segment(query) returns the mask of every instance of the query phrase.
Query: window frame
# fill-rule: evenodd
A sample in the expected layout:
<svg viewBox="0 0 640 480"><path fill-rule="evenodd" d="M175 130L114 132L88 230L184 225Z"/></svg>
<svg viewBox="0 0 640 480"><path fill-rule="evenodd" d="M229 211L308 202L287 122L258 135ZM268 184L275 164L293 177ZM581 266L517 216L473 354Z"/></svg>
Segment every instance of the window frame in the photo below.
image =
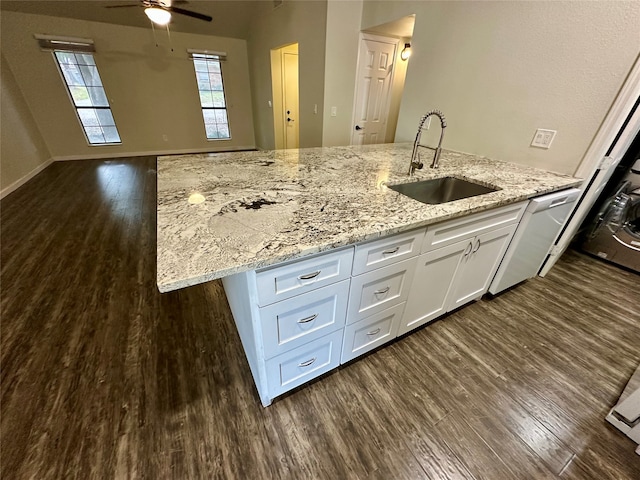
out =
<svg viewBox="0 0 640 480"><path fill-rule="evenodd" d="M50 50L51 54L71 104L88 146L93 147L111 146L122 145L122 138L116 124L115 118L101 77L98 68L93 51L84 50L71 48L67 49L62 46ZM62 70L61 63L57 57L56 52L76 54L91 55L95 64L87 66L95 66L100 80L101 87L105 95L107 106L77 106L71 92L70 87ZM119 142L108 142L92 143L89 138L86 129L79 112L81 109L104 110L108 110L113 120L113 125L119 138ZM75 64L79 67L81 64ZM89 86L85 83L85 87Z"/></svg>
<svg viewBox="0 0 640 480"><path fill-rule="evenodd" d="M223 69L223 64L226 60L226 53L192 50L188 50L189 56L191 58L193 65L199 104L203 121L205 137L207 141L227 141L232 140L231 122L229 116L229 110L225 85ZM212 92L220 90L201 90L198 81L198 70L196 69L195 60L205 60L208 66L208 61L214 61L218 63L220 72L219 71L222 88L222 94L224 103L224 107L209 107L203 106L202 101L201 92ZM207 134L207 127L206 118L204 114L205 110L209 110L213 111L220 110L224 111L226 119L226 124L228 132L228 137L209 138Z"/></svg>

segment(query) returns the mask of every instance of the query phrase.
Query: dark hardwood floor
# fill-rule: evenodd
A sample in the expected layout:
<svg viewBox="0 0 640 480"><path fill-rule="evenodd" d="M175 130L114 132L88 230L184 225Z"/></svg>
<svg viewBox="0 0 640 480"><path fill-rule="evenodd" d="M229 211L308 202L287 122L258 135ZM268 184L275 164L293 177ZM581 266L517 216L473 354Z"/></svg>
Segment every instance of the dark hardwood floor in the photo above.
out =
<svg viewBox="0 0 640 480"><path fill-rule="evenodd" d="M640 361L640 277L574 252L568 252L546 279L535 279L491 300L477 302L274 402L268 409L261 406L219 281L161 295L155 285L155 158L55 163L1 202L1 451L2 479L106 479L110 478L183 479L219 478L234 479L640 479L640 457L634 454L635 445L603 419Z"/></svg>

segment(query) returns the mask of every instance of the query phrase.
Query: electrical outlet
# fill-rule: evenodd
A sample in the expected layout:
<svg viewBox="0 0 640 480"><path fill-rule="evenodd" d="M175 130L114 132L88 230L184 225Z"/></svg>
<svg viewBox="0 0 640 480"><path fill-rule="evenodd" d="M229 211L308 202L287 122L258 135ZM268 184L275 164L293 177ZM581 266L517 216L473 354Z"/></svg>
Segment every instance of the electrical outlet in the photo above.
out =
<svg viewBox="0 0 640 480"><path fill-rule="evenodd" d="M531 143L531 146L540 148L549 149L557 131L553 130L543 129L537 129Z"/></svg>
<svg viewBox="0 0 640 480"><path fill-rule="evenodd" d="M336 117L337 115L337 108L336 106L332 106L331 109L331 115L332 117Z"/></svg>
<svg viewBox="0 0 640 480"><path fill-rule="evenodd" d="M168 136L167 134L163 134L162 139L163 137L163 141L167 142L168 140Z"/></svg>
<svg viewBox="0 0 640 480"><path fill-rule="evenodd" d="M318 105L316 104L314 104L314 108L313 113L316 114L318 113Z"/></svg>

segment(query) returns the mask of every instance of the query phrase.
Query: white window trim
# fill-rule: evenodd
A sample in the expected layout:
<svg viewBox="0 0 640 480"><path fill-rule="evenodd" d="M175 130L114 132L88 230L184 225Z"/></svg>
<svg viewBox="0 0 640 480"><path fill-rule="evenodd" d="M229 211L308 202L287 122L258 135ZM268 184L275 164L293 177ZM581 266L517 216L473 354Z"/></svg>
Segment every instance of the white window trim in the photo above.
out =
<svg viewBox="0 0 640 480"><path fill-rule="evenodd" d="M122 137L118 129L118 135L120 138L120 142L91 143L88 137L78 112L78 108L76 106L65 78L58 60L55 55L55 51L73 51L62 48L56 48L54 49L46 49L46 51L50 51L57 70L71 105L72 109L73 109L79 125L88 147L105 147L122 145ZM84 52L93 54L93 51L82 50ZM109 102L109 108L111 111L111 105ZM111 113L113 117L113 112L111 112ZM114 118L114 124L115 122L115 116ZM106 89L105 94L106 96Z"/></svg>
<svg viewBox="0 0 640 480"><path fill-rule="evenodd" d="M209 142L227 142L233 139L231 122L229 112L229 106L227 102L227 90L225 86L223 67L223 62L226 62L227 58L227 53L223 52L207 50L191 49L187 49L188 55L192 61L194 58L194 54L216 57L220 64L223 86L223 91L225 99L225 109L227 116L227 123L229 131L229 137L225 138L208 138L206 132L206 126L203 118L203 126L205 130L205 139ZM199 92L197 76L198 75L194 75L196 81L196 90L198 93L198 98L199 100ZM204 108L198 99L201 115ZM195 74L195 67L194 69L194 74Z"/></svg>

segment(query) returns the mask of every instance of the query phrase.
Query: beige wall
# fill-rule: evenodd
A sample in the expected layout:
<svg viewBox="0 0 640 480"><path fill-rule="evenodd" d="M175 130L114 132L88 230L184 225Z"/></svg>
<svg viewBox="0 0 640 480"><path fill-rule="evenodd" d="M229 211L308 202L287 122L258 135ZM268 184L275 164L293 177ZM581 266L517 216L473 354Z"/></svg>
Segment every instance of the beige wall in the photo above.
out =
<svg viewBox="0 0 640 480"><path fill-rule="evenodd" d="M52 156L56 158L80 158L188 150L203 151L254 146L254 136L246 44L245 40L191 34L171 33L174 52L169 50L166 31L155 30L160 47L155 46L151 28L147 29L3 11L1 19L2 50ZM95 41L96 49L95 57L122 140L122 146L88 146L51 53L40 51L33 37L34 33L90 38ZM193 65L186 53L187 48L204 49L228 52L228 61L222 65L232 140L208 141L205 136Z"/></svg>
<svg viewBox="0 0 640 480"><path fill-rule="evenodd" d="M328 0L327 5L327 29L325 63L325 76L323 133L322 146L328 146L349 145L351 141L353 110L359 42L359 36L363 2L359 0ZM331 117L331 107L336 107L336 117Z"/></svg>
<svg viewBox="0 0 640 480"><path fill-rule="evenodd" d="M1 55L0 76L0 187L1 195L9 193L20 184L21 179L26 178L46 166L50 157L47 147L39 131L17 83L3 55Z"/></svg>
<svg viewBox="0 0 640 480"><path fill-rule="evenodd" d="M363 29L413 13L417 14L412 44L414 52L409 64L395 141L413 141L420 116L429 109L440 108L446 115L448 122L443 147L567 173L574 173L640 50L640 2L414 2L410 1L380 2L367 0L364 4L362 22ZM559 131L550 150L529 147L536 128L549 128Z"/></svg>
<svg viewBox="0 0 640 480"><path fill-rule="evenodd" d="M306 1L284 2L279 8L273 9L273 2L260 2L247 42L249 57L256 143L259 148L274 149L274 125L272 108L267 105L272 95L270 53L271 49L294 43L299 43L299 114L300 148L318 146L322 144L324 89L326 16L327 12L326 1L304 0ZM317 114L313 109L317 104Z"/></svg>
<svg viewBox="0 0 640 480"><path fill-rule="evenodd" d="M363 4L363 0L328 0L327 5L327 29L325 67L325 97L323 131L323 146L349 145L354 124L353 117L357 70L357 64L360 36ZM395 131L399 113L407 66L407 62L402 61L399 56L406 39L399 39L400 44L395 61L387 124L384 141L390 143L394 141ZM337 116L331 117L331 107L336 107ZM375 31L373 35L382 35Z"/></svg>

